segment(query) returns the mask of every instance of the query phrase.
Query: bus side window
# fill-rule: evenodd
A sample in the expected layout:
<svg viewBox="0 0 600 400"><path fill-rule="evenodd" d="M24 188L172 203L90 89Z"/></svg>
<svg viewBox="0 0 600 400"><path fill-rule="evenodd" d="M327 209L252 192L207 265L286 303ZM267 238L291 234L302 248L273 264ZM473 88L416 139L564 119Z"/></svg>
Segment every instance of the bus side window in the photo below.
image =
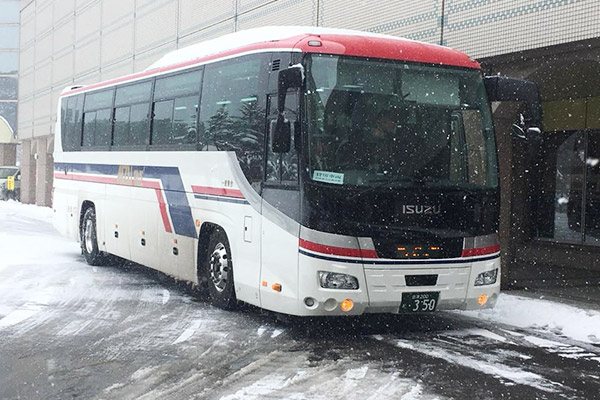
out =
<svg viewBox="0 0 600 400"><path fill-rule="evenodd" d="M64 116L62 126L62 143L64 151L74 151L80 149L82 137L82 111L84 95L76 95L68 98L64 100L63 107Z"/></svg>
<svg viewBox="0 0 600 400"><path fill-rule="evenodd" d="M80 144L84 147L102 147L110 145L111 133L111 119L114 89L110 89L102 91L89 93L85 96L83 121L84 120L82 143Z"/></svg>
<svg viewBox="0 0 600 400"><path fill-rule="evenodd" d="M200 112L200 124L206 130L207 150L235 151L240 166L245 176L254 189L258 192L262 183L263 177L265 130L265 96L260 94L265 92L262 72L267 70L268 59L263 55L245 57L235 60L221 62L206 66L205 77L202 93L202 106Z"/></svg>
<svg viewBox="0 0 600 400"><path fill-rule="evenodd" d="M132 85L118 87L116 91L114 117L114 128L112 144L118 150L120 146L141 146L149 144L149 114L150 100L152 88L152 80Z"/></svg>
<svg viewBox="0 0 600 400"><path fill-rule="evenodd" d="M187 145L196 145L199 139L197 125L200 96L200 90L203 74L203 69L192 71L157 79L154 94L152 114L153 118L152 125L151 144L160 148Z"/></svg>

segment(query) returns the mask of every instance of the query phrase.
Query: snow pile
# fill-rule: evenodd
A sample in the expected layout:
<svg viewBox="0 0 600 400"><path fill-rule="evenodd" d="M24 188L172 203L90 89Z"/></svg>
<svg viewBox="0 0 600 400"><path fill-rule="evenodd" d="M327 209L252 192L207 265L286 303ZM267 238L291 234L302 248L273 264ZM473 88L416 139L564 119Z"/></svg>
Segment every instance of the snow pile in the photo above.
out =
<svg viewBox="0 0 600 400"><path fill-rule="evenodd" d="M353 30L317 27L309 26L272 26L252 29L231 33L217 38L192 45L170 52L146 69L146 71L189 61L212 55L221 53L254 44L277 41L301 35L319 35L326 34L349 35L354 35L399 40L410 41L409 39L405 39L394 36Z"/></svg>
<svg viewBox="0 0 600 400"><path fill-rule="evenodd" d="M494 309L477 311L460 312L460 314L485 320L525 328L533 328L547 331L581 341L591 343L600 343L600 311L583 309L568 305L546 300L542 300L502 293Z"/></svg>
<svg viewBox="0 0 600 400"><path fill-rule="evenodd" d="M2 223L11 216L20 215L18 216L24 215L28 218L46 222L52 224L53 216L53 210L48 207L42 207L31 204L25 204L12 200L0 201L0 223Z"/></svg>
<svg viewBox="0 0 600 400"><path fill-rule="evenodd" d="M34 263L51 265L62 259L48 259L48 254L57 253L57 248L65 247L64 239L58 235L42 236L50 231L55 233L52 227L53 213L52 209L33 205L25 205L11 200L0 202L0 224L3 228L0 232L0 246L3 250L0 259L0 270L10 266L14 267L26 263ZM69 242L66 247L71 248L78 245Z"/></svg>

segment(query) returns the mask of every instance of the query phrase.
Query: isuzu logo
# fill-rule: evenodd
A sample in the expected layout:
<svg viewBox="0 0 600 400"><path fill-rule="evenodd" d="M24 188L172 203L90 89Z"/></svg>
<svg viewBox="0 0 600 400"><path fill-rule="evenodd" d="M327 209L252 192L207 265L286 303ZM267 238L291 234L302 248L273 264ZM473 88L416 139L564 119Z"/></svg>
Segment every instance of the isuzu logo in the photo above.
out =
<svg viewBox="0 0 600 400"><path fill-rule="evenodd" d="M431 205L402 205L402 214L409 214L432 215L436 215L441 213L441 206L439 205L435 206Z"/></svg>

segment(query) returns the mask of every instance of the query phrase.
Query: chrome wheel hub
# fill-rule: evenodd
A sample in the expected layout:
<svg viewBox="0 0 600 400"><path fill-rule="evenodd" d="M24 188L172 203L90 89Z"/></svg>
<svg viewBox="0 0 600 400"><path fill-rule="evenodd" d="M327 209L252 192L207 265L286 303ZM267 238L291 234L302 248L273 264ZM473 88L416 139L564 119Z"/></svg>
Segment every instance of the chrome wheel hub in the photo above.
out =
<svg viewBox="0 0 600 400"><path fill-rule="evenodd" d="M222 292L225 288L227 284L228 277L229 271L229 258L225 247L222 243L218 243L213 250L210 259L210 278L213 284L217 291Z"/></svg>
<svg viewBox="0 0 600 400"><path fill-rule="evenodd" d="M90 254L92 253L94 249L93 242L93 228L94 230L93 222L91 219L87 219L85 223L84 232L84 240L86 251Z"/></svg>

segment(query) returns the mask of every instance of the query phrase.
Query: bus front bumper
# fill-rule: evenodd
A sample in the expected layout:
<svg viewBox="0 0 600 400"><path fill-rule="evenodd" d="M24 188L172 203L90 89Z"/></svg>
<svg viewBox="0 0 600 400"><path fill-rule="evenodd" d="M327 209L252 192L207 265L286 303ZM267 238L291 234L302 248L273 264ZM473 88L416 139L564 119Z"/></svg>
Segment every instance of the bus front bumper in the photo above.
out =
<svg viewBox="0 0 600 400"><path fill-rule="evenodd" d="M300 282L299 293L304 294L299 300L299 315L310 316L360 315L366 313L397 313L406 312L406 307L402 307L403 294L432 294L437 299L434 310L476 310L494 307L500 291L500 257L482 261L471 261L467 260L463 263L450 263L414 264L399 264L372 265L353 262L333 262L300 255ZM321 288L318 276L319 271L327 271L346 274L357 278L359 288L355 290L329 289ZM475 287L476 277L481 273L497 269L496 283ZM353 307L346 311L342 310L342 301L350 299ZM422 282L416 279L416 283L411 281L423 276L432 278Z"/></svg>

